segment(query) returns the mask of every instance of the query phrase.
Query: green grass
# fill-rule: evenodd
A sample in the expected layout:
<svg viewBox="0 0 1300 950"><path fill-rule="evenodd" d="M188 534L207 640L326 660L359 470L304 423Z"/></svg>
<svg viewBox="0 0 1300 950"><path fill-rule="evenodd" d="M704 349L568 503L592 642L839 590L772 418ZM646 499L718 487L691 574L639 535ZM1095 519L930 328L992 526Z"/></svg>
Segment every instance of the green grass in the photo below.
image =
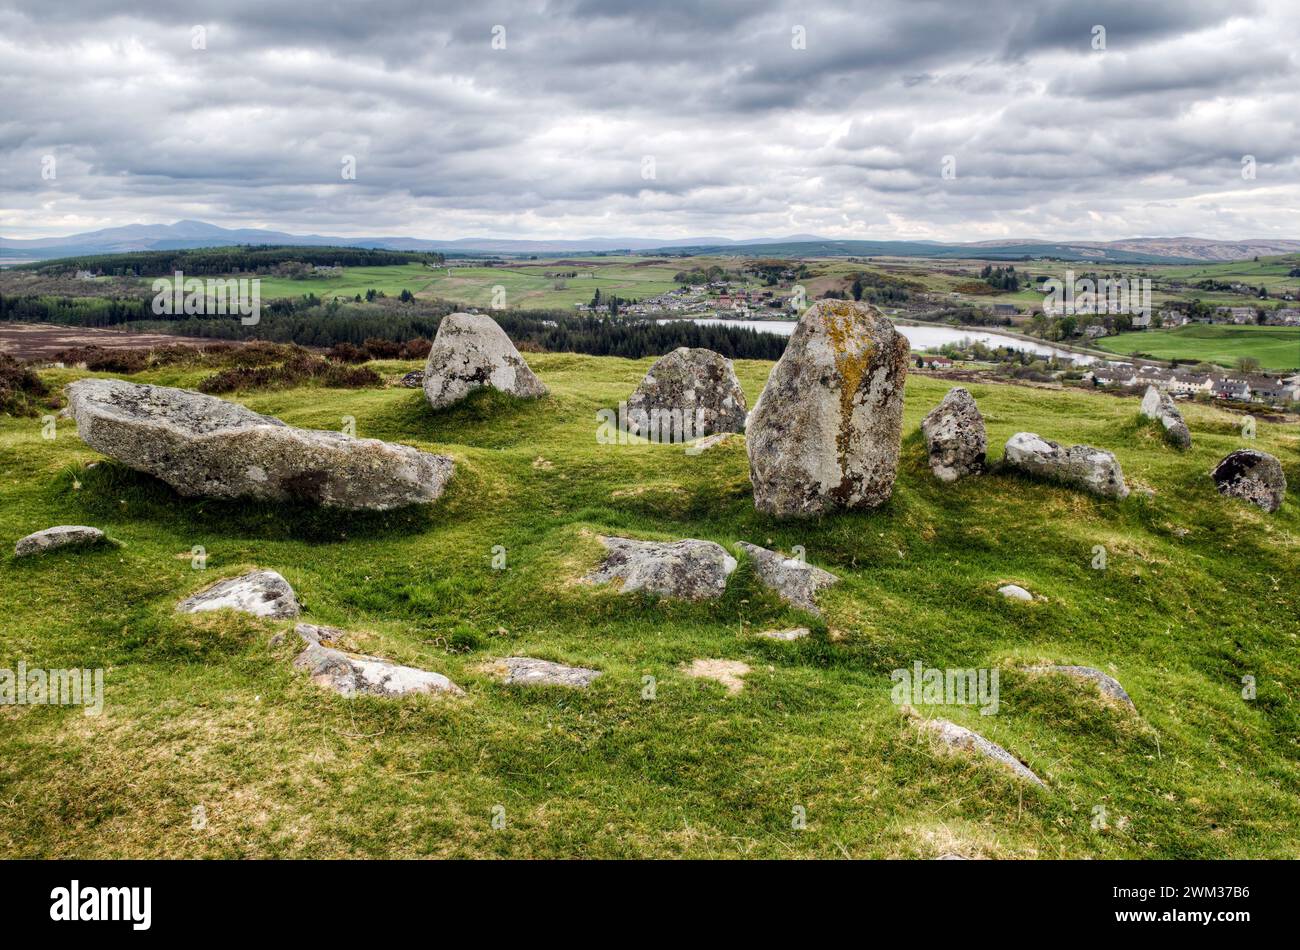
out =
<svg viewBox="0 0 1300 950"><path fill-rule="evenodd" d="M559 309L570 310L578 303L589 303L598 288L604 298L615 295L627 299L644 299L676 288L673 276L685 268L681 260L639 266L620 258L618 263L609 263L600 259L575 261L571 263L542 262L490 268L458 267L440 271L427 288L427 295L483 307L492 307L494 287L504 287L506 308ZM578 276L560 279L544 276L546 272L576 272Z"/></svg>
<svg viewBox="0 0 1300 950"><path fill-rule="evenodd" d="M1255 357L1264 370L1281 371L1300 368L1300 327L1241 326L1190 324L1182 327L1120 334L1095 341L1095 346L1120 355L1128 355L1136 351L1162 359L1190 359L1232 366L1240 357Z"/></svg>
<svg viewBox="0 0 1300 950"><path fill-rule="evenodd" d="M404 288L415 294L426 288L442 272L417 263L366 267L345 267L342 276L299 280L275 277L260 277L260 293L263 300L302 296L311 293L326 301L336 296L351 300L359 293L364 298L366 291L373 288L391 297L399 296Z"/></svg>
<svg viewBox="0 0 1300 950"><path fill-rule="evenodd" d="M0 517L10 539L59 522L99 525L121 544L21 561L0 552L1 666L106 668L104 714L47 706L0 706L0 848L11 857L261 856L931 857L949 850L976 857L1294 857L1300 847L1300 771L1297 717L1300 507L1292 497L1275 516L1217 495L1206 473L1222 454L1248 443L1274 453L1300 481L1300 433L1262 422L1255 443L1242 442L1237 418L1211 406L1186 407L1196 444L1181 454L1136 420L1137 401L1094 393L975 384L994 453L1018 429L1114 449L1132 485L1152 488L1117 504L1003 474L943 487L930 476L917 426L949 384L920 376L908 380L902 464L893 499L881 509L784 524L753 511L743 441L692 458L674 446L597 445L595 411L627 396L651 362L554 354L528 357L553 394L528 404L489 394L436 414L415 390L296 390L246 396L247 405L299 425L337 429L351 415L359 433L453 454L458 470L445 498L430 509L371 515L179 499L163 484L101 459L62 421L55 440L42 439L39 419L0 419ZM598 561L600 533L805 547L808 559L843 576L823 597L822 621L781 606L742 565L716 604L677 604L573 584ZM465 698L340 699L291 670L294 642L268 643L280 625L230 615L193 618L172 613L182 596L254 565L281 571L306 603L304 619L348 628L363 650L445 673L467 690ZM930 709L1004 744L1048 782L1047 791L1025 787L992 764L937 752L890 703L890 672L918 660L935 667L1001 667L1000 713L982 718L972 706ZM605 670L586 692L507 689L479 670L487 659L526 654ZM1015 673L1023 663L1087 663L1113 672L1133 696L1142 718L1131 718L1070 681ZM697 656L744 660L754 669L739 696L677 670ZM811 623L813 637L792 645L756 640L751 631ZM770 365L736 364L752 405ZM1029 605L1004 601L995 589L1014 581L1047 598ZM191 386L203 372L172 368L144 378ZM491 569L493 545L507 548L508 570ZM207 570L191 568L192 546L207 548ZM1096 544L1109 552L1106 570L1091 569ZM643 676L657 678L657 698L642 699ZM1256 677L1258 698L1241 698L1245 675ZM807 830L791 828L795 805L807 810ZM204 807L206 828L191 827L195 807ZM1091 828L1100 805L1109 827ZM499 804L507 826L491 826Z"/></svg>

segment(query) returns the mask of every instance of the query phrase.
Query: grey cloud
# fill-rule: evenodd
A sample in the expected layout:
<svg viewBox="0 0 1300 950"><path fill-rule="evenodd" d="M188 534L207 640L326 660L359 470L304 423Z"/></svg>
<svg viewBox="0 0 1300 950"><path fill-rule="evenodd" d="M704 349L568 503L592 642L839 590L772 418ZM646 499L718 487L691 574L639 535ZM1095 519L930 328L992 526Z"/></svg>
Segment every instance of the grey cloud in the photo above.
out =
<svg viewBox="0 0 1300 950"><path fill-rule="evenodd" d="M547 236L823 233L835 237L981 238L1011 233L1102 238L1173 232L1229 237L1283 233L1300 191L1295 37L1300 13L1286 6L1230 2L882 2L858 9L828 2L621 3L608 0L460 5L401 2L303 7L269 0L200 4L0 1L0 98L0 233L17 238L184 217L305 232L360 234ZM1260 162L1257 181L1242 182L1238 162L1248 152ZM39 160L48 153L60 160L57 181L42 180ZM190 49L190 28L208 26L208 49ZM338 175L343 154L357 157L357 181ZM1106 26L1107 51L1090 49L1091 29ZM944 155L957 159L957 180L939 177ZM507 49L491 49L491 29L506 27ZM793 26L806 29L807 49L791 48ZM655 157L656 177L639 175L644 155Z"/></svg>

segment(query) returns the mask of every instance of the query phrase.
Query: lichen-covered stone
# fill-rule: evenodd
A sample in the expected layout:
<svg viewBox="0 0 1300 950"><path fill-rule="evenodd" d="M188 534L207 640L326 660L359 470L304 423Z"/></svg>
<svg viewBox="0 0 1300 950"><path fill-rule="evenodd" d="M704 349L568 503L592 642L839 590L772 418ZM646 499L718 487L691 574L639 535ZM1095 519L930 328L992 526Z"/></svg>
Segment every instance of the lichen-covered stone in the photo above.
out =
<svg viewBox="0 0 1300 950"><path fill-rule="evenodd" d="M897 469L909 344L886 317L873 307L848 301L821 300L805 311L748 419L746 434L755 504L760 511L782 517L816 515L838 508L872 508L890 498Z"/></svg>
<svg viewBox="0 0 1300 950"><path fill-rule="evenodd" d="M836 575L796 558L788 558L777 552L746 542L738 542L737 547L749 557L755 573L763 585L776 592L783 601L819 616L820 611L815 602L815 596L821 589L837 583L839 579Z"/></svg>
<svg viewBox="0 0 1300 950"><path fill-rule="evenodd" d="M808 637L811 632L809 628L805 627L800 627L781 630L767 630L756 633L755 636L766 639L784 642L790 642Z"/></svg>
<svg viewBox="0 0 1300 950"><path fill-rule="evenodd" d="M1177 447L1186 448L1191 445L1191 434L1171 396L1154 386L1148 386L1141 403L1140 411L1143 416L1158 422L1162 425L1167 440Z"/></svg>
<svg viewBox="0 0 1300 950"><path fill-rule="evenodd" d="M409 447L370 439L358 439L336 432L298 429L228 401L193 391L132 383L120 380L86 378L69 384L67 392L80 437L90 446L136 470L156 476L187 497L252 498L275 501L300 501L347 509L385 510L438 499L453 471L453 460Z"/></svg>
<svg viewBox="0 0 1300 950"><path fill-rule="evenodd" d="M1111 452L1085 445L1064 446L1029 431L1014 434L1005 446L1005 463L1010 467L1031 475L1048 479L1101 496L1116 499L1126 498L1129 492L1118 461Z"/></svg>
<svg viewBox="0 0 1300 950"><path fill-rule="evenodd" d="M1287 483L1280 461L1272 455L1258 450L1243 449L1232 452L1221 460L1212 471L1211 475L1220 493L1226 496L1239 498L1257 506L1268 513L1276 512L1281 506L1285 497Z"/></svg>
<svg viewBox="0 0 1300 950"><path fill-rule="evenodd" d="M746 400L735 373L732 361L709 349L681 347L655 361L626 403L626 424L629 432L660 442L677 442L744 430L747 411Z"/></svg>
<svg viewBox="0 0 1300 950"><path fill-rule="evenodd" d="M15 556L20 557L35 555L62 548L97 544L106 538L102 530L93 527L74 525L62 525L45 529L28 535L18 541L15 547Z"/></svg>
<svg viewBox="0 0 1300 950"><path fill-rule="evenodd" d="M399 385L404 388L423 389L425 374L424 370L414 370L403 375L399 381Z"/></svg>
<svg viewBox="0 0 1300 950"><path fill-rule="evenodd" d="M520 398L537 398L548 394L547 388L528 366L506 334L492 318L484 314L454 313L442 318L425 366L423 384L425 394L432 408L440 409L458 402L475 389L489 387Z"/></svg>
<svg viewBox="0 0 1300 950"><path fill-rule="evenodd" d="M176 608L179 613L197 613L223 609L231 609L259 617L282 619L296 617L300 611L295 593L287 581L277 571L259 570L234 578L221 581L182 601Z"/></svg>
<svg viewBox="0 0 1300 950"><path fill-rule="evenodd" d="M691 600L716 599L724 592L727 579L738 563L719 545L714 542L692 539L669 542L655 542L616 537L599 537L609 552L598 569L584 578L587 583L598 584L614 582L618 584L621 593L642 592Z"/></svg>
<svg viewBox="0 0 1300 950"><path fill-rule="evenodd" d="M944 719L919 720L918 727L935 737L948 747L958 750L972 751L991 759L1010 770L1018 777L1041 786L1045 784L1036 774L1001 746L970 730Z"/></svg>
<svg viewBox="0 0 1300 950"><path fill-rule="evenodd" d="M600 671L588 668L574 667L530 657L505 657L490 664L490 671L509 685L555 685L576 688L585 688L601 675Z"/></svg>
<svg viewBox="0 0 1300 950"><path fill-rule="evenodd" d="M922 421L922 430L927 446L932 473L942 482L952 482L969 475L979 474L984 470L987 447L987 440L984 422L973 397L964 387L953 387L943 399Z"/></svg>
<svg viewBox="0 0 1300 950"><path fill-rule="evenodd" d="M1096 684L1103 696L1116 701L1130 708L1135 708L1132 699L1119 682L1112 676L1094 668L1074 665L1050 665L1044 666L1027 667L1026 672L1064 675L1071 678L1088 681Z"/></svg>
<svg viewBox="0 0 1300 950"><path fill-rule="evenodd" d="M415 693L444 693L459 695L464 691L445 676L435 672L399 665L385 659L347 652L336 645L347 635L339 629L299 623L295 629L306 645L293 662L293 666L308 673L316 684L347 698L362 693L380 696L392 697Z"/></svg>

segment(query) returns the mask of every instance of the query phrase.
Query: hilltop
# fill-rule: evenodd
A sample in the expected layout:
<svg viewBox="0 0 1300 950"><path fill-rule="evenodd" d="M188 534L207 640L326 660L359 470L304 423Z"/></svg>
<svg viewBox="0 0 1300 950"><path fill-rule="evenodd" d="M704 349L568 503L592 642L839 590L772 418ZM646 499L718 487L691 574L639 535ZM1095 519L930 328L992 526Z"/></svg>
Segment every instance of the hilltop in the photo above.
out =
<svg viewBox="0 0 1300 950"><path fill-rule="evenodd" d="M525 404L490 392L436 414L417 391L388 385L336 391L311 384L232 398L296 425L355 432L452 455L458 470L437 506L382 514L338 514L295 506L187 500L87 448L64 421L45 439L39 418L0 418L0 516L14 537L60 522L101 526L117 545L23 561L0 555L1 653L32 665L105 667L104 714L54 707L0 707L0 845L19 857L668 856L1286 858L1300 847L1300 763L1296 756L1300 581L1295 570L1300 510L1293 495L1274 516L1217 494L1206 472L1228 451L1248 444L1275 454L1298 482L1300 433L1262 420L1255 441L1243 442L1240 417L1212 406L1185 406L1195 444L1182 454L1137 420L1137 400L1072 390L973 384L995 458L1012 432L1025 430L1114 450L1135 492L1118 503L1000 473L943 486L932 477L917 426L950 384L918 373L907 379L902 460L893 498L881 509L782 523L755 513L742 437L693 457L676 445L598 445L595 412L628 396L652 361L528 353L552 396ZM600 560L597 533L804 548L808 561L841 575L816 619L784 605L759 584L745 559L719 601L694 605L618 595L572 582ZM282 624L239 616L178 617L178 600L253 566L281 571L307 606L303 619L356 631L359 648L451 676L467 696L341 699L294 672ZM936 667L996 667L1003 673L998 715L947 706L942 714L1009 748L1048 783L1039 790L976 758L938 755L892 703L890 672L919 660ZM586 691L509 689L482 671L495 657L530 655L604 671ZM1103 669L1122 682L1138 708L1132 717L1072 681L1017 672L1036 663L1079 663ZM682 665L703 656L745 662L751 669L740 693L683 674ZM211 370L173 364L130 376L137 381L195 387ZM736 369L751 406L772 364L741 359ZM804 625L813 635L793 644L758 639L755 631ZM390 382L420 363L385 360L367 365ZM1043 598L1018 604L996 593L1011 582ZM41 373L52 391L85 372L66 368Z"/></svg>

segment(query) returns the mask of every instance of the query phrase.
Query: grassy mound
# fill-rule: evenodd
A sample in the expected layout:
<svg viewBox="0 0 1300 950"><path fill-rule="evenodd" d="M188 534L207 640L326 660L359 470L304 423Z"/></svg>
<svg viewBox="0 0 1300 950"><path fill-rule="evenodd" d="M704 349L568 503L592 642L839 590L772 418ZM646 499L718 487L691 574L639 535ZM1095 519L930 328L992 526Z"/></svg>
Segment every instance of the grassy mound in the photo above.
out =
<svg viewBox="0 0 1300 950"><path fill-rule="evenodd" d="M283 506L181 500L163 484L101 459L63 420L50 441L35 419L0 418L0 514L12 538L61 522L98 525L121 545L23 560L0 553L0 666L106 669L103 715L55 706L0 706L0 844L10 856L708 856L1285 857L1300 847L1300 770L1295 690L1300 670L1300 503L1293 495L1273 517L1216 494L1207 472L1228 451L1247 444L1275 453L1300 486L1300 432L1261 422L1255 442L1242 443L1238 418L1213 407L1186 406L1195 446L1177 453L1138 420L1136 399L1004 385L971 386L988 423L992 456L1016 430L1115 450L1135 493L1117 504L1001 473L944 487L931 478L917 427L949 384L916 375L908 381L902 464L894 498L879 511L778 523L753 511L743 438L691 457L676 445L598 445L596 411L627 397L652 361L550 354L529 357L553 396L529 403L488 393L436 414L417 390L295 388L242 395L241 402L300 426L339 429L352 417L357 433L453 455L458 470L442 502L430 508L364 516ZM466 698L340 699L290 670L295 638L269 644L280 625L232 616L176 617L174 603L197 589L253 566L277 569L296 587L310 621L348 628L364 651L444 673L467 690ZM840 574L818 621L784 606L758 584L744 559L721 600L703 605L657 601L574 584L600 557L599 533L805 548L808 561ZM1046 791L1023 785L989 762L938 753L891 701L891 670L924 665L1002 669L999 712L982 717L974 706L921 707L973 729L1014 752L1048 783ZM490 658L525 654L604 670L584 692L502 687L481 669ZM1078 663L1106 669L1124 684L1142 715L1135 719L1071 680L1015 672L1033 663ZM679 671L694 658L740 659L752 668L739 695ZM161 365L133 379L193 387L211 370ZM739 361L736 367L752 406L771 364ZM813 635L791 644L762 640L754 632L806 624ZM1010 603L995 592L1010 582L1046 599ZM386 362L370 365L388 379L419 364ZM46 372L53 388L79 373ZM207 553L205 570L192 567L195 546Z"/></svg>

